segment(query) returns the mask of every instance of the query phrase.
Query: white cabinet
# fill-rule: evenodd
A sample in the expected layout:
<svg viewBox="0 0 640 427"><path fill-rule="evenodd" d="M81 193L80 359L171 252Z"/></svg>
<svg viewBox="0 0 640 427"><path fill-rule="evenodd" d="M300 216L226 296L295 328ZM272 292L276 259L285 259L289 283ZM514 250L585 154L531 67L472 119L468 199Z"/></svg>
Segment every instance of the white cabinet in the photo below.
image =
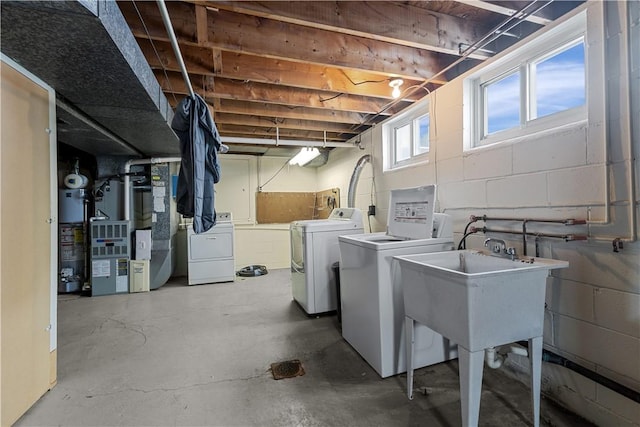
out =
<svg viewBox="0 0 640 427"><path fill-rule="evenodd" d="M206 232L199 234L195 234L192 227L188 227L187 236L188 268L188 285L211 283L234 281L235 277L234 252L234 230L232 222L220 222Z"/></svg>

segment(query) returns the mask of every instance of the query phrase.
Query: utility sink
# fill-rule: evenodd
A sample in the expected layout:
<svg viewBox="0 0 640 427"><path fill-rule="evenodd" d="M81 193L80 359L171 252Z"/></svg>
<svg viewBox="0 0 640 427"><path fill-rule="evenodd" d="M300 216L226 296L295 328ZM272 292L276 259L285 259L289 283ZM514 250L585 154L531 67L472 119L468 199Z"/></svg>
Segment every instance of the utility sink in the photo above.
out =
<svg viewBox="0 0 640 427"><path fill-rule="evenodd" d="M493 256L487 252L475 250L464 250L401 256L396 257L400 264L401 277L405 306L405 314L435 330L451 340L471 351L481 350L534 336L541 336L543 332L544 307L546 280L549 270L568 267L568 262L541 258L529 257L510 259Z"/></svg>
<svg viewBox="0 0 640 427"><path fill-rule="evenodd" d="M408 396L412 399L413 385L413 349L414 321L419 322L458 344L462 415L463 426L475 426L478 422L484 354L485 349L528 339L531 374L532 403L535 427L539 425L539 403L546 280L550 270L568 267L569 262L535 257L515 257L511 259L493 255L489 252L477 250L454 251L401 256L394 257L398 265L396 277L403 292L406 325L407 387Z"/></svg>

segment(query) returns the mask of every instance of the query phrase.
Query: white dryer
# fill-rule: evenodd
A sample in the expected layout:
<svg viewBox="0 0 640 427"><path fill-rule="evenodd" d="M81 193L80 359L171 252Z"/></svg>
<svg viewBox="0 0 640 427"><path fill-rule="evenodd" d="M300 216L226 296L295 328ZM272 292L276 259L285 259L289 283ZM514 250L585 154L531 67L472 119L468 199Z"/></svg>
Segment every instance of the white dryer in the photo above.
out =
<svg viewBox="0 0 640 427"><path fill-rule="evenodd" d="M216 225L204 233L196 234L190 224L187 228L188 281L189 285L235 281L234 242L234 228L230 212L223 212L216 215Z"/></svg>
<svg viewBox="0 0 640 427"><path fill-rule="evenodd" d="M433 214L435 185L406 189L392 190L390 199L387 232L344 236L339 237L341 258L340 270L342 321L342 336L376 371L382 378L406 372L404 334L404 306L402 288L393 281L394 268L392 262L393 256L452 250L454 246L451 219L447 214ZM415 336L415 366L427 366L457 357L457 347L445 338L423 325L417 325Z"/></svg>
<svg viewBox="0 0 640 427"><path fill-rule="evenodd" d="M363 233L362 212L357 208L335 208L327 220L305 220L292 222L290 226L291 250L291 280L293 297L308 314L318 314L337 310L337 300L335 279L331 265L339 261L338 236Z"/></svg>

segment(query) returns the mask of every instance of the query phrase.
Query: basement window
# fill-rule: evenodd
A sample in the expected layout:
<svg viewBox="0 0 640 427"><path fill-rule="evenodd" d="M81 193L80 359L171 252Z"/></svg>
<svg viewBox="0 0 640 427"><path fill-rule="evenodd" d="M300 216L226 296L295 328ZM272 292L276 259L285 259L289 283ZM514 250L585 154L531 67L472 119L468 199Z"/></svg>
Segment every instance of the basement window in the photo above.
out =
<svg viewBox="0 0 640 427"><path fill-rule="evenodd" d="M430 119L428 111L428 104L423 104L417 108L402 114L398 117L392 119L383 126L384 154L385 162L385 170L398 168L426 161L426 157L429 150Z"/></svg>
<svg viewBox="0 0 640 427"><path fill-rule="evenodd" d="M582 12L489 65L465 80L465 105L472 109L468 115L471 121L469 143L465 148L473 148L492 144L550 129L586 120L586 62L585 47L586 15Z"/></svg>

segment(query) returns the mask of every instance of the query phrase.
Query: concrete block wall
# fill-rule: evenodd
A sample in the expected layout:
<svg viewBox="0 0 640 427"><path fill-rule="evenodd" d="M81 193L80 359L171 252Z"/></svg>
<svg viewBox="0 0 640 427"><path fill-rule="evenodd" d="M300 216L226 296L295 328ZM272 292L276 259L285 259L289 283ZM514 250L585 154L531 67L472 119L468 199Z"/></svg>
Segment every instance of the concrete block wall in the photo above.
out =
<svg viewBox="0 0 640 427"><path fill-rule="evenodd" d="M588 219L591 223L585 226L543 226L538 231L587 234L589 241L566 242L561 239L543 239L539 246L541 256L569 260L570 268L552 273L547 285L544 341L547 348L632 389L640 392L640 243L627 241L622 252L612 252L613 237L634 240L639 228L633 216L640 216L639 194L640 110L640 7L638 2L587 2L587 100L587 121L479 149L465 150L470 113L465 107L465 77L479 70L473 70L432 93L426 102L431 102L431 146L428 163L384 172L381 124L358 137L364 150L333 150L327 164L318 170L318 182L345 189L357 160L364 152L372 155L372 168L366 167L361 176L355 204L365 211L373 196L378 212L372 220L372 231L383 231L386 225L389 190L436 183L438 188L437 210L453 215L456 238L460 237L471 213L523 218ZM545 363L543 370L543 391L570 409L599 425L640 425L640 405L565 368ZM513 356L505 369L528 382L527 361ZM467 247L481 247L485 235L477 234L467 239ZM523 252L520 236L500 235ZM527 244L528 253L533 253L534 245L532 237ZM606 203L608 197L610 205L608 223ZM518 228L518 223L501 225Z"/></svg>

